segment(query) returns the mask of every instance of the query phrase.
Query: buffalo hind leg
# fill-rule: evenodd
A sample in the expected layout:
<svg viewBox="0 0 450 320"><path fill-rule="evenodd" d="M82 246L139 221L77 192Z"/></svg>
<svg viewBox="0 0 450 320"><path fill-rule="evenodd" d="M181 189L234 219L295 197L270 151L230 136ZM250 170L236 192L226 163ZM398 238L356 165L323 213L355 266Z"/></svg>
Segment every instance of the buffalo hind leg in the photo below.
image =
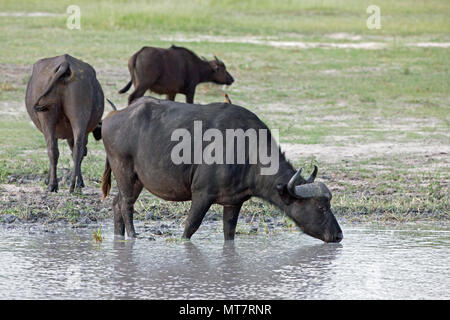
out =
<svg viewBox="0 0 450 320"><path fill-rule="evenodd" d="M238 220L239 214L242 204L238 204L240 205L232 206L223 206L223 226L224 236L225 240L234 240L236 228L236 225Z"/></svg>
<svg viewBox="0 0 450 320"><path fill-rule="evenodd" d="M78 177L76 188L84 188L85 186L81 171L80 169L80 174ZM74 139L75 138L70 138L66 140L70 148L72 157L73 158ZM88 138L86 136L86 143L84 149L84 153L81 159L80 166L85 156L86 158L87 154L87 142Z"/></svg>
<svg viewBox="0 0 450 320"><path fill-rule="evenodd" d="M81 177L81 165L82 159L86 153L86 148L87 140L86 129L83 127L74 128L74 144L72 154L74 165L74 172L73 170L69 191L71 193L74 191L75 187L79 188L84 184Z"/></svg>
<svg viewBox="0 0 450 320"><path fill-rule="evenodd" d="M166 99L171 101L175 101L176 93L170 93L166 95Z"/></svg>
<svg viewBox="0 0 450 320"><path fill-rule="evenodd" d="M138 235L136 234L133 221L134 205L143 187L142 183L136 178L134 185L131 186L131 193L127 192L124 194L121 193L121 199L120 203L122 216L125 226L126 231L129 238L134 238Z"/></svg>
<svg viewBox="0 0 450 320"><path fill-rule="evenodd" d="M118 208L120 211L122 219L115 213L115 224L117 220L117 225L114 227L118 234L122 234L122 220L129 238L133 238L137 235L135 231L133 220L134 204L142 190L143 186L133 169L134 167L132 160L122 161L110 162L112 168L116 179L119 191L118 202Z"/></svg>
<svg viewBox="0 0 450 320"><path fill-rule="evenodd" d="M202 196L194 197L193 195L191 206L189 211L188 216L185 222L185 229L182 237L186 239L190 239L193 234L197 231L206 213L212 204L212 201L206 197Z"/></svg>
<svg viewBox="0 0 450 320"><path fill-rule="evenodd" d="M48 176L46 182L48 186L47 190L51 192L58 192L57 170L57 166L59 155L58 144L57 139L55 136L54 126L50 125L44 127L44 133L46 141L47 147L47 151L50 162L50 166Z"/></svg>
<svg viewBox="0 0 450 320"><path fill-rule="evenodd" d="M121 211L120 202L120 192L119 194L118 192L113 201L114 222L114 234L117 235L124 236L125 232L125 226Z"/></svg>
<svg viewBox="0 0 450 320"><path fill-rule="evenodd" d="M192 104L194 103L195 87L190 89L189 89L187 94L186 95L186 103Z"/></svg>
<svg viewBox="0 0 450 320"><path fill-rule="evenodd" d="M113 201L114 223L114 233L115 235L124 236L125 234L125 223L124 216L122 213L121 207L121 203L122 199L121 200L120 191L116 196ZM133 189L133 204L137 199L142 189L142 185L139 180L134 186ZM130 230L134 230L134 226L129 226ZM131 223L133 224L132 220L132 216L131 219Z"/></svg>
<svg viewBox="0 0 450 320"><path fill-rule="evenodd" d="M142 97L145 93L147 89L146 87L141 86L137 86L134 90L130 95L128 98L128 105L129 105L136 99Z"/></svg>

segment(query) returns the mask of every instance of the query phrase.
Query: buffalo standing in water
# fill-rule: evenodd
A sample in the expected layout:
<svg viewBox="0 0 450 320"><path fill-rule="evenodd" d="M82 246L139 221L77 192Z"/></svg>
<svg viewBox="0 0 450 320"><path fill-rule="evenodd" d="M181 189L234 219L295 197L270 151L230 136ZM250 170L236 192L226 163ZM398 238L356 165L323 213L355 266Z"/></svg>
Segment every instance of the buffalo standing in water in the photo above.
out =
<svg viewBox="0 0 450 320"><path fill-rule="evenodd" d="M233 77L227 72L225 64L216 57L211 61L207 61L198 57L194 52L182 47L172 46L168 48L143 47L129 59L128 66L131 77L131 79L125 87L118 92L121 93L126 93L133 83L135 89L128 98L129 105L136 99L143 96L147 89L159 94L166 94L168 100L174 101L177 93L186 94L186 103L194 103L195 88L199 83L210 82L221 84L231 85L234 81Z"/></svg>
<svg viewBox="0 0 450 320"><path fill-rule="evenodd" d="M104 97L102 89L96 77L95 70L88 64L69 55L65 54L60 56L42 59L34 63L32 74L27 86L26 95L26 105L27 111L35 125L45 136L50 164L50 169L46 182L48 186L48 191L57 192L58 184L56 171L59 154L57 139L66 139L71 150L74 164L74 169L70 184L70 192L74 191L75 186L79 188L84 187L81 171L81 163L83 158L87 153L88 133L96 129L102 117L104 109Z"/></svg>
<svg viewBox="0 0 450 320"><path fill-rule="evenodd" d="M226 103L215 103L207 105L186 104L143 97L124 109L109 115L103 120L102 135L107 157L102 184L103 198L108 195L111 185L111 170L115 175L119 191L113 202L115 234L124 236L125 230L130 238L136 235L133 223L133 206L143 188L163 199L171 201L192 201L186 222L183 237L190 239L199 227L205 214L213 203L223 205L223 223L225 240L234 239L236 225L242 204L253 196L266 200L280 208L307 234L327 242L339 242L343 237L338 223L330 208L331 193L323 183L314 181L317 171L317 166L309 179L304 179L285 158L278 147L273 152L278 158L279 167L276 173L271 175L261 175L262 163L250 164L249 157L249 146L247 142L244 164L191 164L187 163L175 164L172 158L172 152L176 143L172 139L173 132L180 128L195 138L194 130L194 121L201 121L203 129L218 129L224 136L227 129L257 130L263 129L268 131L267 139L273 143L270 132L266 126L256 115L244 108Z"/></svg>

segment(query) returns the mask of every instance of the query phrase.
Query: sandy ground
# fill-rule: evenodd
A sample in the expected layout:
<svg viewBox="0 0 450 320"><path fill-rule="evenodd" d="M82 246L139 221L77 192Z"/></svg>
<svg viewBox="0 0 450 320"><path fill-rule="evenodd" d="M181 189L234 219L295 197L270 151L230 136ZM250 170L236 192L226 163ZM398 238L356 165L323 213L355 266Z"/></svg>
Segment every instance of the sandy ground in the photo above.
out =
<svg viewBox="0 0 450 320"><path fill-rule="evenodd" d="M68 16L65 14L59 14L47 12L0 12L0 17L31 17L29 18L38 17L47 17L64 16Z"/></svg>
<svg viewBox="0 0 450 320"><path fill-rule="evenodd" d="M450 145L441 144L409 143L404 143L400 144L392 142L378 142L374 143L354 144L346 146L340 146L317 144L291 144L287 143L281 144L281 148L285 152L289 159L295 159L314 156L319 162L332 163L337 163L343 160L353 160L364 159L370 157L380 157L390 155L400 155L402 154L411 156L416 155L424 156L427 155L433 157L442 159L448 165L450 165Z"/></svg>
<svg viewBox="0 0 450 320"><path fill-rule="evenodd" d="M226 43L240 43L262 45L280 48L296 48L300 49L323 48L353 49L374 50L385 48L392 43L390 38L382 38L378 41L361 41L363 38L359 36L342 33L326 35L325 37L336 40L348 40L352 42L322 42L300 41L286 41L278 40L273 37L255 37L253 36L243 37L200 35L195 37L187 37L183 35L167 36L160 37L159 40L174 42L203 42ZM406 43L407 46L432 47L439 47L446 48L450 47L450 42L421 42L419 43Z"/></svg>

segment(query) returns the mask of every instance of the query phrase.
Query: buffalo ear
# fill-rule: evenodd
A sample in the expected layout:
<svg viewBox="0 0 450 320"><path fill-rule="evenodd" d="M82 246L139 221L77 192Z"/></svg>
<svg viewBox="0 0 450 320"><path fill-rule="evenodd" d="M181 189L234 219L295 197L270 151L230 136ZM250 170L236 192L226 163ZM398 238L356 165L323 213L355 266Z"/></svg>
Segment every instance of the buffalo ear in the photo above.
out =
<svg viewBox="0 0 450 320"><path fill-rule="evenodd" d="M286 184L278 184L277 183L276 188L282 200L286 205L290 205L291 204L293 200L291 196L289 195Z"/></svg>
<svg viewBox="0 0 450 320"><path fill-rule="evenodd" d="M213 70L215 71L219 70L217 69L219 68L217 63L215 62L217 61L212 60L214 61L210 61L210 65Z"/></svg>

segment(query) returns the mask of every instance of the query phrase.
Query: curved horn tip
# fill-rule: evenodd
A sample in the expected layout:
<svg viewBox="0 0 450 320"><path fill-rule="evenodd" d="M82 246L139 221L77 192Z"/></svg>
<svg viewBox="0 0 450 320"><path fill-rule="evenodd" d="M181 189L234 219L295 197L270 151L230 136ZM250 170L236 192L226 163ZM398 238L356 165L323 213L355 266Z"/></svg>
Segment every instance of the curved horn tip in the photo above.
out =
<svg viewBox="0 0 450 320"><path fill-rule="evenodd" d="M287 189L290 194L295 197L296 196L295 189L296 186L301 177L302 168L301 168L292 176L287 185Z"/></svg>
<svg viewBox="0 0 450 320"><path fill-rule="evenodd" d="M314 167L313 171L310 176L306 181L308 182L306 183L310 183L314 182L315 179L317 175L318 171L318 168L315 164Z"/></svg>

